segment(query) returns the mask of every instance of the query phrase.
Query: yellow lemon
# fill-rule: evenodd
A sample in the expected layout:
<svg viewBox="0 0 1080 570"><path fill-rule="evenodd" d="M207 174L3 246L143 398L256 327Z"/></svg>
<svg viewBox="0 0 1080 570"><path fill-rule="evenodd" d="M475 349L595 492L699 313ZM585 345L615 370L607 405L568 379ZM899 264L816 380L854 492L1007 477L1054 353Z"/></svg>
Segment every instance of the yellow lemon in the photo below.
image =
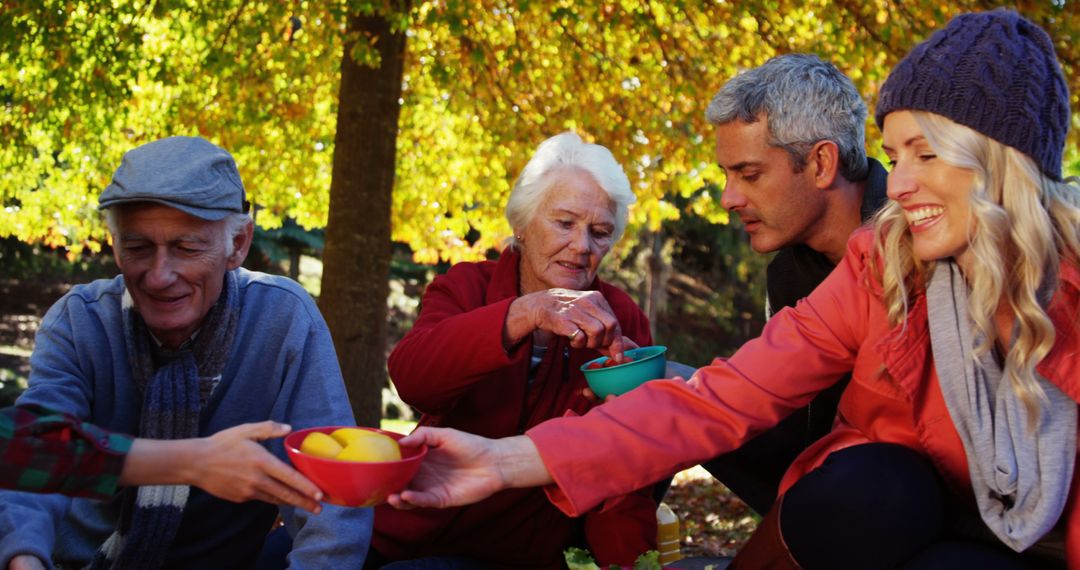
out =
<svg viewBox="0 0 1080 570"><path fill-rule="evenodd" d="M381 434L368 430L357 428L339 428L329 435L344 448L354 441L363 438L371 436L381 436Z"/></svg>
<svg viewBox="0 0 1080 570"><path fill-rule="evenodd" d="M342 451L343 447L334 439L330 436L320 432L314 432L307 435L302 442L300 449L302 453L324 458L333 459Z"/></svg>
<svg viewBox="0 0 1080 570"><path fill-rule="evenodd" d="M373 437L360 437L351 442L335 457L340 460L358 462L378 462L397 461L401 459L399 444L392 438L375 432L369 432Z"/></svg>

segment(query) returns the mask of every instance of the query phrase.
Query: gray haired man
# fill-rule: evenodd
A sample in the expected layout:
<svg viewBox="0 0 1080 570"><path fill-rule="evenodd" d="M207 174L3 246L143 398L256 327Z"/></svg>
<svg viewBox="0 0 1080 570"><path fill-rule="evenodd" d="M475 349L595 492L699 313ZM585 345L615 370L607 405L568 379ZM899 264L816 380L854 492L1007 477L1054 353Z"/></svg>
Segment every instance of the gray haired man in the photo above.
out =
<svg viewBox="0 0 1080 570"><path fill-rule="evenodd" d="M866 157L864 133L867 109L851 80L830 64L811 54L782 55L734 77L717 92L706 111L708 121L715 126L717 162L727 172L721 205L739 217L750 238L751 247L759 253L778 252L767 268L767 313L771 314L796 304L822 282L843 256L848 236L884 204L886 172L878 162ZM847 376L804 408L735 451L703 464L708 470L760 514L766 513L775 501L781 477L798 453L830 430Z"/></svg>
<svg viewBox="0 0 1080 570"><path fill-rule="evenodd" d="M42 405L112 430L158 439L201 437L244 423L270 419L297 427L354 423L329 332L310 296L292 280L248 271L240 267L251 244L253 229L239 173L230 153L201 138L170 137L129 150L100 199L114 242L114 257L123 275L74 287L48 311L37 334L29 386L17 403ZM11 492L0 493L0 568L52 566L106 568L237 568L253 566L279 513L294 539L288 562L292 568L359 568L363 563L371 536L372 510L325 506L320 516L258 500L239 503L225 502L192 486L124 487L107 502ZM269 450L283 460L282 442L273 441Z"/></svg>

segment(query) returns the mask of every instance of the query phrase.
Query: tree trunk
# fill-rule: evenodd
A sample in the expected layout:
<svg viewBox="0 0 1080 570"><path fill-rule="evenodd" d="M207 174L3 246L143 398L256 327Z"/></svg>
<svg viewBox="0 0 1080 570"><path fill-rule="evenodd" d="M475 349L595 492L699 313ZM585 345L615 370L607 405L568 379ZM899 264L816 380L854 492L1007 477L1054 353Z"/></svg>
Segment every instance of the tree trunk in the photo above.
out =
<svg viewBox="0 0 1080 570"><path fill-rule="evenodd" d="M670 277L670 251L664 251L670 248L670 240L666 239L663 231L649 232L650 249L647 258L648 277L647 281L646 314L652 325L654 336L656 332L656 323L667 307L667 284Z"/></svg>
<svg viewBox="0 0 1080 570"><path fill-rule="evenodd" d="M381 66L374 68L360 65L351 57L353 42L346 43L343 54L328 220L326 231L320 308L327 321L342 369L347 389L358 424L377 427L381 416L381 392L386 380L387 295L391 253L390 222L396 155L396 140L406 41L404 33L392 32L390 23L383 15L353 16L349 18L349 32L357 34L361 41L371 41L381 57Z"/></svg>
<svg viewBox="0 0 1080 570"><path fill-rule="evenodd" d="M299 281L301 257L301 248L298 246L293 246L288 248L289 254L289 277L295 281Z"/></svg>

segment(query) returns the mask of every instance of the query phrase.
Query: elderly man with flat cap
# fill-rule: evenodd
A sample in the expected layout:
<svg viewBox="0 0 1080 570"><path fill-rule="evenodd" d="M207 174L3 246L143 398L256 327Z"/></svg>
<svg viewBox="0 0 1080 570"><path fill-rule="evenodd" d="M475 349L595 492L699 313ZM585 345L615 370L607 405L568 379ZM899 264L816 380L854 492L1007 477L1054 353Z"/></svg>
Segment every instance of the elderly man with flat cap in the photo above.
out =
<svg viewBox="0 0 1080 570"><path fill-rule="evenodd" d="M292 280L248 271L240 267L252 242L253 227L239 174L231 154L201 138L170 137L129 150L99 201L114 241L114 256L123 275L74 287L48 311L37 334L29 386L18 403L42 405L107 428L147 438L174 439L205 436L240 424L270 419L300 427L354 423L329 331L310 296ZM6 492L0 495L0 568L68 567L117 568L253 568L279 511L294 542L286 562L292 568L358 568L363 564L371 534L372 510L325 506L320 515L256 500L231 504L188 485L123 487L108 501ZM275 456L285 457L280 439L268 444Z"/></svg>

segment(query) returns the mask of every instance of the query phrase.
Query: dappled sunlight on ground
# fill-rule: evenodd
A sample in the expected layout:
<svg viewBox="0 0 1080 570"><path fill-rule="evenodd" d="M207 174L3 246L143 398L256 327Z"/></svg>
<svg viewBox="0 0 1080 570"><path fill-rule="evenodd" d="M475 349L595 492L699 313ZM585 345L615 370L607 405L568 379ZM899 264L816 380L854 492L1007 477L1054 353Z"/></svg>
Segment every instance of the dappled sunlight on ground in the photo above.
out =
<svg viewBox="0 0 1080 570"><path fill-rule="evenodd" d="M29 357L33 347L35 334L40 323L41 318L54 301L60 297L68 288L66 284L32 282L16 279L0 279L0 405L9 405L24 388L26 379L29 375Z"/></svg>
<svg viewBox="0 0 1080 570"><path fill-rule="evenodd" d="M664 500L680 518L683 556L732 556L746 542L757 526L759 518L751 509L701 467L697 466L677 474Z"/></svg>

